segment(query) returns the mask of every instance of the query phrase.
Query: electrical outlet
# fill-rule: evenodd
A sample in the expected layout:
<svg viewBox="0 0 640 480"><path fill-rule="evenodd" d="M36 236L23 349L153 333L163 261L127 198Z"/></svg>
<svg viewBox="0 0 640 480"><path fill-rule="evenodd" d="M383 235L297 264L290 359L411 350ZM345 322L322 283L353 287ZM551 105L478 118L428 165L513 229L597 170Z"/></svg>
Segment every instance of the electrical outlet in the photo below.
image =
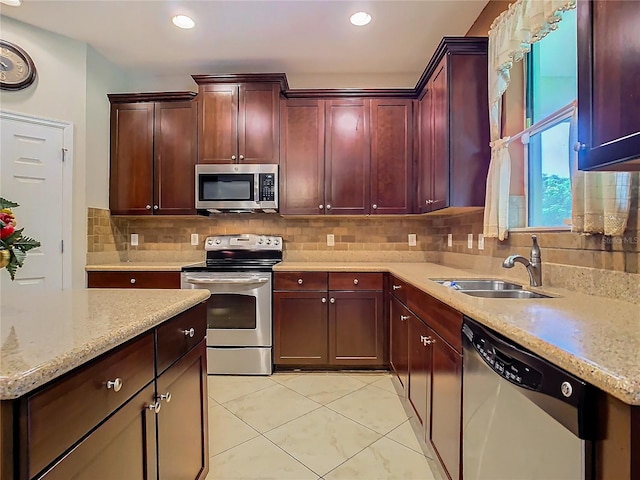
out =
<svg viewBox="0 0 640 480"><path fill-rule="evenodd" d="M478 250L484 250L484 235L482 234L478 234Z"/></svg>
<svg viewBox="0 0 640 480"><path fill-rule="evenodd" d="M468 249L472 249L473 247L473 234L468 234Z"/></svg>
<svg viewBox="0 0 640 480"><path fill-rule="evenodd" d="M448 234L447 237L447 245L448 247L452 247L453 242L452 239L452 234Z"/></svg>
<svg viewBox="0 0 640 480"><path fill-rule="evenodd" d="M192 234L191 235L191 245L197 246L199 243L199 235L196 233Z"/></svg>
<svg viewBox="0 0 640 480"><path fill-rule="evenodd" d="M327 246L335 246L335 238L334 234L327 234Z"/></svg>
<svg viewBox="0 0 640 480"><path fill-rule="evenodd" d="M130 237L130 242L131 246L138 246L139 242L139 238L138 234L133 233Z"/></svg>
<svg viewBox="0 0 640 480"><path fill-rule="evenodd" d="M408 245L411 246L416 246L417 244L417 235L415 234L408 234Z"/></svg>

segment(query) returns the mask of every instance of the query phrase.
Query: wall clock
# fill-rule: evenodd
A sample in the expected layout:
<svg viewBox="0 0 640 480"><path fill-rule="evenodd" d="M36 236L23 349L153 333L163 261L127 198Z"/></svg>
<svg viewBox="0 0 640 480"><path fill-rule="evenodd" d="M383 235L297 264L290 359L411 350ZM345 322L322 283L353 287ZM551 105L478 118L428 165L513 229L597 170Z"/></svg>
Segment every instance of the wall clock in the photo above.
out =
<svg viewBox="0 0 640 480"><path fill-rule="evenodd" d="M4 40L0 40L0 89L9 90L17 90L25 88L32 84L35 80L36 76L36 70L34 62L28 54L18 46Z"/></svg>

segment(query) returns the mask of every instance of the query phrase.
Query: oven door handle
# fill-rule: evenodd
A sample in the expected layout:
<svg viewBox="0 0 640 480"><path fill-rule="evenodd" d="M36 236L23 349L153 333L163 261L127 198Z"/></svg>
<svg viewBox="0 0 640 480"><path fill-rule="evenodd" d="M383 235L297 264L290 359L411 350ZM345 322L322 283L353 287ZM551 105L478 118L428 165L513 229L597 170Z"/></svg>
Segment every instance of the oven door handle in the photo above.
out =
<svg viewBox="0 0 640 480"><path fill-rule="evenodd" d="M186 278L185 281L192 284L199 285L223 284L238 285L264 284L268 282L270 278L264 277L257 278L240 278L236 279L232 278L219 279L221 278L201 279L196 279Z"/></svg>

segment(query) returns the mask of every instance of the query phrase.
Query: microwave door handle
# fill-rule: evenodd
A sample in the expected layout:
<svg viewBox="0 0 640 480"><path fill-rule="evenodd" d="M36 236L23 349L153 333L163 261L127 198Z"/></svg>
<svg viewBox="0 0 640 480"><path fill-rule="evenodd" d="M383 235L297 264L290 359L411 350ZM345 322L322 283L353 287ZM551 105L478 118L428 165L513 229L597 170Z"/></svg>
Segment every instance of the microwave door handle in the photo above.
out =
<svg viewBox="0 0 640 480"><path fill-rule="evenodd" d="M260 278L242 279L232 279L234 278L220 279L213 278L211 279L195 279L187 278L185 282L197 285L224 284L243 285L258 284L262 284L267 283L269 279L265 277Z"/></svg>

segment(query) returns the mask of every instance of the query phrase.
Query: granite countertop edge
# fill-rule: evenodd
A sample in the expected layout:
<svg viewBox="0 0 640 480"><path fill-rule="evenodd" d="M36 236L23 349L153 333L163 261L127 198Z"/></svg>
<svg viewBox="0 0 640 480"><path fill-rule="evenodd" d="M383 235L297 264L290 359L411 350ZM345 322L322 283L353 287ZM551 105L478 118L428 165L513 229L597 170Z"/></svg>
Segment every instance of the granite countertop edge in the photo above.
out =
<svg viewBox="0 0 640 480"><path fill-rule="evenodd" d="M132 271L157 271L180 272L182 267L198 263L198 261L185 261L151 262L137 261L135 262L125 262L98 264L89 264L85 266L85 271L87 272Z"/></svg>
<svg viewBox="0 0 640 480"><path fill-rule="evenodd" d="M431 263L413 264L378 262L285 262L275 265L274 271L284 271L373 272L388 272L403 280L484 325L502 334L561 368L608 393L629 405L640 405L640 370L628 374L609 367L592 359L572 353L515 324L514 315L507 312L500 312L502 306L507 306L504 299L479 299L442 286L430 280L430 278L496 278L496 276L470 270L464 270ZM600 297L589 296L563 289L547 287L535 288L523 284L524 289L537 291L561 298L565 308L556 310L549 299L533 299L525 300L526 304L540 307L561 316L567 310L566 303L572 303L578 307L587 302L621 310L631 315L638 310L637 305ZM421 271L423 278L417 282L415 276L416 271ZM592 340L594 344L603 340L597 338Z"/></svg>
<svg viewBox="0 0 640 480"><path fill-rule="evenodd" d="M152 329L167 320L206 300L209 296L209 292L205 290L194 290L188 298L177 300L170 305L144 315L137 321L90 340L74 348L29 369L9 376L0 376L0 400L13 400L31 392L41 386L87 363L103 354Z"/></svg>

